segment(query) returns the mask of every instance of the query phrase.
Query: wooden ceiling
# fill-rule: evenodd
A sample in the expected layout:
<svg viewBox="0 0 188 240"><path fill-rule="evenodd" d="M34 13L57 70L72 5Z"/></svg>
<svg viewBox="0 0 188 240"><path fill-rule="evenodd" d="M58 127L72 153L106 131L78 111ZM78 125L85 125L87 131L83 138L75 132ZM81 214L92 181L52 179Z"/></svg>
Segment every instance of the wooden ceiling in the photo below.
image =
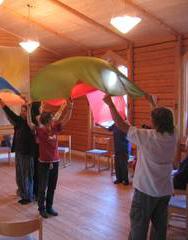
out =
<svg viewBox="0 0 188 240"><path fill-rule="evenodd" d="M121 46L127 48L131 43L137 46L152 44L165 41L174 40L180 36L185 36L188 32L188 0L98 0L24 0L4 0L4 2L0 7L0 28L7 31L21 39L27 36L29 31L31 35L37 36L41 43L41 47L60 56L66 56L82 54L92 54L93 50L106 48L107 49L117 46ZM110 18L119 15L132 15L142 17L142 22L127 34L122 34L113 28L110 24ZM34 6L31 10L31 15L29 20L28 13L27 4Z"/></svg>

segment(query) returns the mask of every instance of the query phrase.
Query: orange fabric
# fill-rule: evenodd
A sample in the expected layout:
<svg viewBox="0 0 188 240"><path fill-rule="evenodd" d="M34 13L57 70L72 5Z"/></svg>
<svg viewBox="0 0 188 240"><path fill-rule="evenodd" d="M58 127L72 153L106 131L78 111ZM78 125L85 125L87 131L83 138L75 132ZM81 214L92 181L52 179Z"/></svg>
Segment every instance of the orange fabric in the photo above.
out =
<svg viewBox="0 0 188 240"><path fill-rule="evenodd" d="M0 92L0 98L6 103L4 104L11 105L18 105L22 104L21 105L25 103L23 99L19 96L11 92Z"/></svg>

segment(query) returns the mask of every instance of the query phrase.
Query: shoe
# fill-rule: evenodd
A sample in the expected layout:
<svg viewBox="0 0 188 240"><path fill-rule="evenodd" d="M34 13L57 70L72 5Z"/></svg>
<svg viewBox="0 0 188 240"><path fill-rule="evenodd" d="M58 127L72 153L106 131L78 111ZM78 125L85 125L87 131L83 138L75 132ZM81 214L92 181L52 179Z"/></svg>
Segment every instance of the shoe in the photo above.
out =
<svg viewBox="0 0 188 240"><path fill-rule="evenodd" d="M17 202L23 205L31 203L31 200L27 199L22 199Z"/></svg>
<svg viewBox="0 0 188 240"><path fill-rule="evenodd" d="M127 185L129 185L129 181L128 180L124 180L123 179L122 184Z"/></svg>
<svg viewBox="0 0 188 240"><path fill-rule="evenodd" d="M116 181L115 179L114 184L118 184L122 182L123 181L117 180Z"/></svg>
<svg viewBox="0 0 188 240"><path fill-rule="evenodd" d="M47 214L46 210L41 210L43 211L39 211L40 215L44 218L48 218L48 214Z"/></svg>
<svg viewBox="0 0 188 240"><path fill-rule="evenodd" d="M54 216L58 216L58 212L57 212L52 208L50 208L46 210L48 214Z"/></svg>

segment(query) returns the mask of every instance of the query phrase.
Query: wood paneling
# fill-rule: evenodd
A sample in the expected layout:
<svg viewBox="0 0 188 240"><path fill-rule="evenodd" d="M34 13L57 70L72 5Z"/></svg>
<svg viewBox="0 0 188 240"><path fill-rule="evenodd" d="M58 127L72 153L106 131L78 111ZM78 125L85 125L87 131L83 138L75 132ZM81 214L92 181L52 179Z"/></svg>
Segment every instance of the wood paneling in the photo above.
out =
<svg viewBox="0 0 188 240"><path fill-rule="evenodd" d="M13 35L6 31L1 28L0 29L0 46L15 47L19 46L18 45L19 39Z"/></svg>
<svg viewBox="0 0 188 240"><path fill-rule="evenodd" d="M73 114L72 115L71 119L67 124L65 127L65 134L70 134L72 137L72 148L75 150L85 151L89 147L90 143L91 126L90 125L90 114L89 105L86 97L85 96L74 100Z"/></svg>
<svg viewBox="0 0 188 240"><path fill-rule="evenodd" d="M55 61L59 60L59 58L58 58L52 54L40 48L38 49L30 55L30 78L32 79L33 76L41 69L46 65Z"/></svg>
<svg viewBox="0 0 188 240"><path fill-rule="evenodd" d="M171 107L174 111L176 108L177 97L175 85L177 80L176 69L176 42L171 42L140 48L134 48L134 80L136 84L146 91L157 96L159 104L164 106ZM149 118L150 108L149 104L147 103L145 99L136 99L135 102L134 120L136 125L140 126L145 123L150 124Z"/></svg>
<svg viewBox="0 0 188 240"><path fill-rule="evenodd" d="M188 50L188 36L185 40L184 38L183 45L184 48L183 51L184 49L183 53L186 53Z"/></svg>

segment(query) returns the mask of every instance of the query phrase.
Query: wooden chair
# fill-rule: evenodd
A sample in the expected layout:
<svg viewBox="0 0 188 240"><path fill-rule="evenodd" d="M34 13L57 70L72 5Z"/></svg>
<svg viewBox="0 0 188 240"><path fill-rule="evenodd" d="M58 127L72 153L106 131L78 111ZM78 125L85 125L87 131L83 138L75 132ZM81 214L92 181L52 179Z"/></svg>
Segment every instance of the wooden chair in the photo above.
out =
<svg viewBox="0 0 188 240"><path fill-rule="evenodd" d="M7 236L7 238L0 237L0 240L3 239L10 239L14 240L14 236L16 240L29 240L29 239L31 240L35 238L31 238L30 234L36 231L38 231L39 232L38 239L41 240L43 239L42 232L42 220L40 217L36 217L36 218L25 221L7 222L1 222L0 220L0 235ZM9 237L11 238L8 238Z"/></svg>
<svg viewBox="0 0 188 240"><path fill-rule="evenodd" d="M58 150L60 154L63 154L62 162L62 166L65 167L71 164L71 135L59 135L58 138L59 145Z"/></svg>
<svg viewBox="0 0 188 240"><path fill-rule="evenodd" d="M109 149L110 149L110 138L108 137L98 136L94 136L93 141L93 148L85 152L85 169L95 167L97 163L98 170L99 172L103 170L107 170L110 169L110 160L112 157L113 156ZM107 160L106 165L108 166L101 168L101 161L102 159L106 159ZM92 164L89 164L89 158L93 159L92 160Z"/></svg>
<svg viewBox="0 0 188 240"><path fill-rule="evenodd" d="M174 218L174 219L179 220L183 220L185 221L186 231L186 239L188 240L188 183L186 189L187 190L174 190L174 193L169 203L168 214L169 214L168 218L169 222ZM169 225L171 225L170 223Z"/></svg>

